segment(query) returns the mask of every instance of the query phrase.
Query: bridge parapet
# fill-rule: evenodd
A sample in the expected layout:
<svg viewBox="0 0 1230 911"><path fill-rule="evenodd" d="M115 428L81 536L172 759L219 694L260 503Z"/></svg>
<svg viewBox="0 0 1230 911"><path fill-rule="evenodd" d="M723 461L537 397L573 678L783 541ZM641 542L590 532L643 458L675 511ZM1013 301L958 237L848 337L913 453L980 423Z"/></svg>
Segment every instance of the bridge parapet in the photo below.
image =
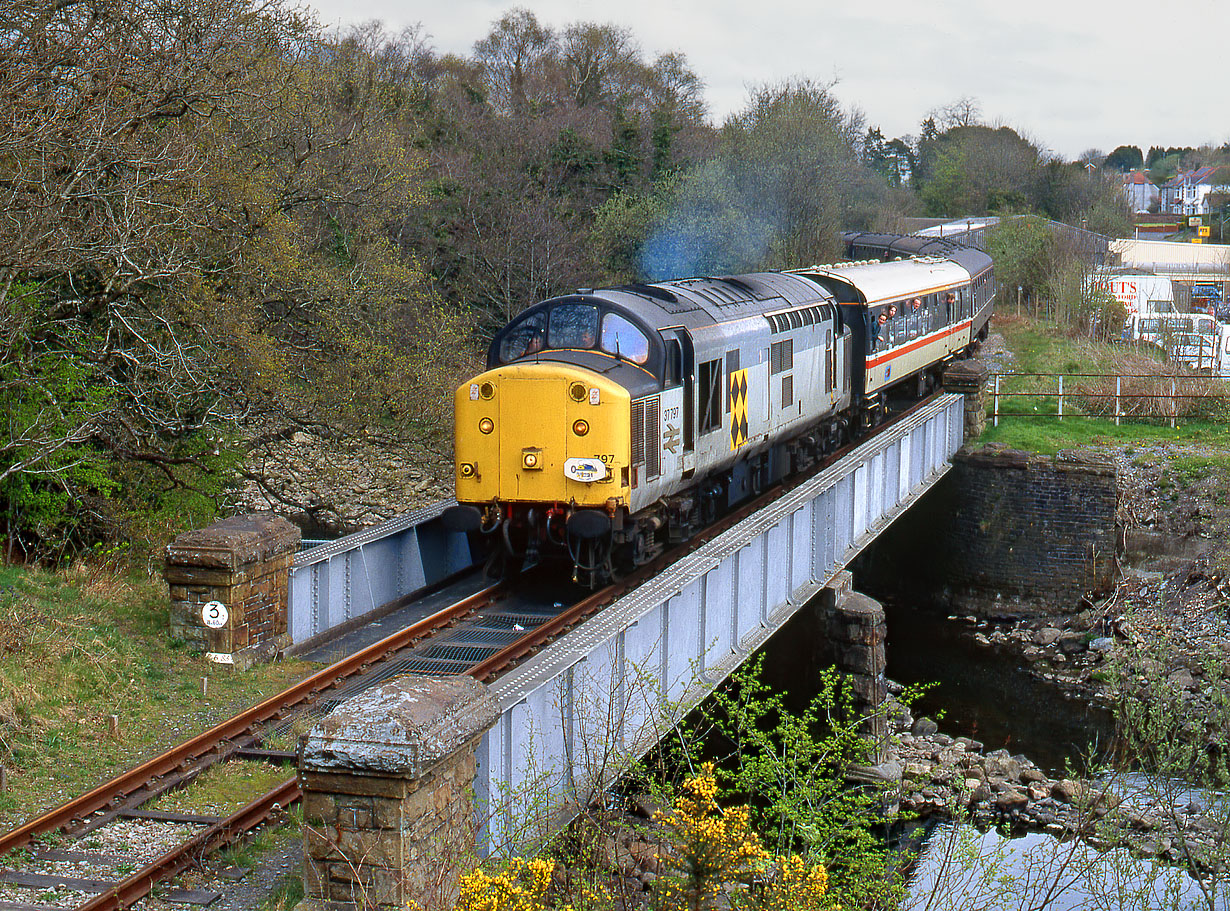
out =
<svg viewBox="0 0 1230 911"><path fill-rule="evenodd" d="M474 557L465 533L448 531L439 518L446 508L456 503L446 499L409 514L399 516L365 530L299 553L289 571L289 632L296 648L341 626L366 618L385 605L474 565Z"/></svg>
<svg viewBox="0 0 1230 911"><path fill-rule="evenodd" d="M551 834L597 797L678 718L708 694L816 594L880 532L950 469L948 458L960 448L964 435L964 398L950 393L927 405L741 523L724 532L492 684L491 691L500 706L501 716L479 745L475 789L482 825L480 850L500 854ZM863 669L869 697L882 685L882 675L870 667Z"/></svg>

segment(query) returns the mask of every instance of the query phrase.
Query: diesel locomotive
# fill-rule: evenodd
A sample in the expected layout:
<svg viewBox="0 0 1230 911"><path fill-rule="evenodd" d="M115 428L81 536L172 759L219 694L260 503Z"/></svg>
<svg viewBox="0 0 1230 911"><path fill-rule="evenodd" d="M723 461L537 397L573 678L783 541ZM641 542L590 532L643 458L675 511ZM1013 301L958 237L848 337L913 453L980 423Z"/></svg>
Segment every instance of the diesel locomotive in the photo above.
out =
<svg viewBox="0 0 1230 911"><path fill-rule="evenodd" d="M964 352L986 332L994 289L991 259L980 251L950 244L923 252L901 249L902 238L890 235L846 235L847 249L865 260L800 269L581 290L535 304L496 334L487 354L487 370L457 389L455 404L456 505L445 517L452 527L488 534L494 561L533 561L547 550L568 556L577 582L593 587L658 555L668 544L684 541L726 510L867 431L883 418L887 391L899 386L920 396L936 383L946 361Z"/></svg>

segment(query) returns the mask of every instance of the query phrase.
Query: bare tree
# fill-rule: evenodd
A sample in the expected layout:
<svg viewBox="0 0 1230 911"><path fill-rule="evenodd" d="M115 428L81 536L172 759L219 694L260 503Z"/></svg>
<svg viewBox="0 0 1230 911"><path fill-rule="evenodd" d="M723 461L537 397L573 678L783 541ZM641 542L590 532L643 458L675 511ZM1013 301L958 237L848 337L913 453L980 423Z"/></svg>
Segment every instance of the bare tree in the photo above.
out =
<svg viewBox="0 0 1230 911"><path fill-rule="evenodd" d="M531 100L539 100L534 90L544 84L542 78L544 67L559 50L555 36L549 27L542 25L530 10L519 6L507 13L496 22L489 34L474 45L476 56L483 65L495 95L494 100L498 109L516 114L523 114Z"/></svg>

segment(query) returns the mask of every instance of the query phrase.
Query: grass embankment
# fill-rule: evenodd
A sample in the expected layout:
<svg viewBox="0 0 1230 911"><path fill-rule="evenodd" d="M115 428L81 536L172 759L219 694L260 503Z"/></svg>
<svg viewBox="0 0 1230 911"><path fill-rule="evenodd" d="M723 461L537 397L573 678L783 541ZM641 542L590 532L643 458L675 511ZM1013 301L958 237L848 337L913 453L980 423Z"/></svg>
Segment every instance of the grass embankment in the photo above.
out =
<svg viewBox="0 0 1230 911"><path fill-rule="evenodd" d="M1002 335L1014 359L1007 372L1046 376L1014 376L1001 379L1001 412L1025 412L1021 417L1001 417L999 427L989 426L981 441L1003 443L1012 447L1050 454L1062 449L1090 446L1188 444L1226 451L1225 465L1230 465L1230 410L1227 401L1196 397L1206 393L1230 394L1230 385L1214 379L1188 377L1141 349L1071 337L1053 325L1015 316L997 316L992 329ZM1123 376L1121 408L1126 413L1118 427L1113 420L1115 376ZM1181 396L1186 390L1190 397L1180 398L1173 429L1168 395L1173 374ZM1057 374L1065 374L1064 419L1058 419ZM1156 381L1129 378L1140 374L1163 374L1168 378ZM1105 374L1105 378L1080 377L1076 374Z"/></svg>
<svg viewBox="0 0 1230 911"><path fill-rule="evenodd" d="M169 640L166 586L140 576L78 567L56 572L10 566L0 568L0 763L8 770L8 790L0 795L0 830L7 829L96 785L146 758L190 737L277 692L314 669L303 662L276 663L239 674L212 664ZM217 783L197 786L198 806L235 807L253 796L266 774L241 770L216 775ZM207 695L202 695L202 677L209 677ZM112 714L118 718L118 734L112 734ZM280 780L289 774L281 768L273 774Z"/></svg>

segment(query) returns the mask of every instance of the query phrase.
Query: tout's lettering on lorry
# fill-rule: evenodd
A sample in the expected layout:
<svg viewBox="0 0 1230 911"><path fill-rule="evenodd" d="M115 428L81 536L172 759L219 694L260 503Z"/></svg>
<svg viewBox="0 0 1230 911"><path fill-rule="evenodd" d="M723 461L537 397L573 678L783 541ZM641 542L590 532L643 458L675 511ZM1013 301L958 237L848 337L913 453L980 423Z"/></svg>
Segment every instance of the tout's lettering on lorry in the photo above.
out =
<svg viewBox="0 0 1230 911"><path fill-rule="evenodd" d="M1170 279L1150 274L1134 274L1103 277L1093 277L1092 282L1093 290L1107 292L1124 305L1128 315L1137 314L1154 314L1174 311L1174 301L1173 288Z"/></svg>

